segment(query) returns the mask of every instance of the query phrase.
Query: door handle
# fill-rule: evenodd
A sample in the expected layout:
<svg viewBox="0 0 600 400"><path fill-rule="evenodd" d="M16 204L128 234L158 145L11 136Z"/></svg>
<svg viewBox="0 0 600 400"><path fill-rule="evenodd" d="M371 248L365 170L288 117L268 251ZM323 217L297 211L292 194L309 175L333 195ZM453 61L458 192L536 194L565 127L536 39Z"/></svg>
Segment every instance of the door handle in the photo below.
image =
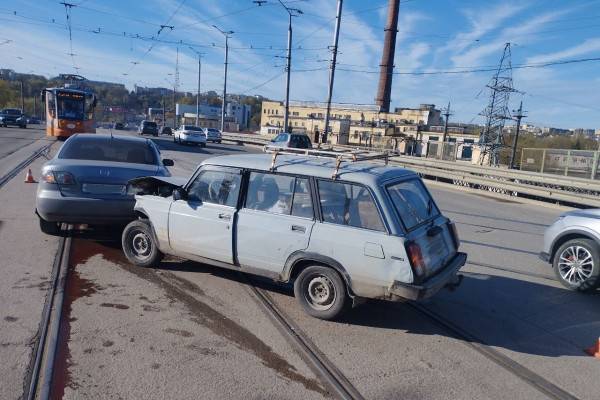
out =
<svg viewBox="0 0 600 400"><path fill-rule="evenodd" d="M291 228L292 231L300 233L304 233L306 232L306 228L303 226L296 225L292 225Z"/></svg>
<svg viewBox="0 0 600 400"><path fill-rule="evenodd" d="M220 213L219 215L218 213L218 218L221 219L225 220L229 220L231 219L231 215L230 214Z"/></svg>

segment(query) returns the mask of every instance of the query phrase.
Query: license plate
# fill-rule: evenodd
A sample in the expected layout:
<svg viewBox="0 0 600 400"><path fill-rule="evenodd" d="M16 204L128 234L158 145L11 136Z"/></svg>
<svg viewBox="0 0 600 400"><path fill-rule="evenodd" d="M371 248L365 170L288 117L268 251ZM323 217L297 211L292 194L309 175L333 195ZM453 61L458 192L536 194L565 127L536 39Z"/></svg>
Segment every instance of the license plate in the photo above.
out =
<svg viewBox="0 0 600 400"><path fill-rule="evenodd" d="M105 184L90 184L84 183L82 186L82 190L84 193L97 194L125 194L126 187L125 185Z"/></svg>

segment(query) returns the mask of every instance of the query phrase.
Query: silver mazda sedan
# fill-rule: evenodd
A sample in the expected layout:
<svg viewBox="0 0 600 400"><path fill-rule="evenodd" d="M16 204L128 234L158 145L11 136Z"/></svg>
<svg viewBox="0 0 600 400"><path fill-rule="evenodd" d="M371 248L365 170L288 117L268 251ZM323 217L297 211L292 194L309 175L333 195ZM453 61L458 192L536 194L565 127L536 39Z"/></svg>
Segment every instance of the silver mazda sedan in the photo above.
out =
<svg viewBox="0 0 600 400"><path fill-rule="evenodd" d="M90 134L77 134L68 139L54 158L44 164L36 198L36 213L39 217L40 227L44 233L56 234L60 223L91 224L126 223L135 218L133 208L135 200L132 194L127 193L127 182L131 179L144 176L171 176L166 166L173 166L173 161L169 159L161 160L159 150L151 140L137 137Z"/></svg>
<svg viewBox="0 0 600 400"><path fill-rule="evenodd" d="M540 255L541 259L552 264L555 273L559 281L569 289L583 292L595 290L600 284L600 209L588 209L571 211L563 214L551 226L546 229L544 236L544 246Z"/></svg>

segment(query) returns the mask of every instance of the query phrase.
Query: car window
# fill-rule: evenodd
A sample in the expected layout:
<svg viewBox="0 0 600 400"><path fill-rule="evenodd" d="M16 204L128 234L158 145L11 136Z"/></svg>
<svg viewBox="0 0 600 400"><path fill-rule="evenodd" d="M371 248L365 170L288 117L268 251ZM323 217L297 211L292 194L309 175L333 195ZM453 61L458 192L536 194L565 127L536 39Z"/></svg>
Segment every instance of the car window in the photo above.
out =
<svg viewBox="0 0 600 400"><path fill-rule="evenodd" d="M157 165L158 161L155 153L150 145L144 141L123 140L116 138L87 138L83 139L75 137L64 144L59 154L59 159L72 159L102 161L122 162Z"/></svg>
<svg viewBox="0 0 600 400"><path fill-rule="evenodd" d="M318 186L319 191L320 203L324 221L326 222L379 231L385 230L375 203L369 191L363 186L330 181L319 181Z"/></svg>
<svg viewBox="0 0 600 400"><path fill-rule="evenodd" d="M283 142L287 142L288 135L281 133L283 134L279 134L274 140L274 141L279 143Z"/></svg>
<svg viewBox="0 0 600 400"><path fill-rule="evenodd" d="M251 172L245 208L287 215L292 215L305 218L313 218L312 203L308 181L307 179L281 175Z"/></svg>
<svg viewBox="0 0 600 400"><path fill-rule="evenodd" d="M207 170L200 173L188 188L188 201L196 201L208 203L224 205L232 207L236 206L242 176L238 173L227 171L221 171Z"/></svg>
<svg viewBox="0 0 600 400"><path fill-rule="evenodd" d="M428 193L425 189L422 182L416 179L401 182L387 186L387 190L395 207L405 226L409 230L418 225L438 215L439 211L437 207Z"/></svg>
<svg viewBox="0 0 600 400"><path fill-rule="evenodd" d="M294 194L292 205L292 215L305 218L313 218L313 207L309 184L307 179L301 178L296 178Z"/></svg>

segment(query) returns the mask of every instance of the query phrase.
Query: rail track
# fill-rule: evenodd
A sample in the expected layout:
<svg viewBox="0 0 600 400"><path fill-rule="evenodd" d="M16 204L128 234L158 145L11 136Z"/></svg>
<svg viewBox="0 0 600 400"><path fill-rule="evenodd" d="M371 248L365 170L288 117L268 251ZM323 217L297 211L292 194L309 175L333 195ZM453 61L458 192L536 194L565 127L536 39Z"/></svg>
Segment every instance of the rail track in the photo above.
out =
<svg viewBox="0 0 600 400"><path fill-rule="evenodd" d="M286 314L276 306L266 291L253 285L249 277L245 277L249 283L249 287L252 293L264 309L267 314L285 337L296 349L311 369L331 391L337 398L345 400L363 400L364 398L352 384L343 374L318 348Z"/></svg>
<svg viewBox="0 0 600 400"><path fill-rule="evenodd" d="M579 400L579 399L516 361L496 350L477 337L421 304L409 302L408 305L419 313L424 315L441 327L456 338L462 341L467 346L473 349L481 354L497 365L503 368L532 387L536 389L551 399L560 400Z"/></svg>
<svg viewBox="0 0 600 400"><path fill-rule="evenodd" d="M0 177L0 188L1 188L20 172L38 158L46 153L55 142L51 142L38 150L21 162L7 173L4 176Z"/></svg>
<svg viewBox="0 0 600 400"><path fill-rule="evenodd" d="M44 400L51 398L51 386L54 369L54 362L57 349L62 310L68 271L69 256L71 247L71 238L68 234L67 227L63 223L62 230L65 235L60 238L53 265L50 289L46 298L29 368L25 380L23 398L29 400L37 399Z"/></svg>

